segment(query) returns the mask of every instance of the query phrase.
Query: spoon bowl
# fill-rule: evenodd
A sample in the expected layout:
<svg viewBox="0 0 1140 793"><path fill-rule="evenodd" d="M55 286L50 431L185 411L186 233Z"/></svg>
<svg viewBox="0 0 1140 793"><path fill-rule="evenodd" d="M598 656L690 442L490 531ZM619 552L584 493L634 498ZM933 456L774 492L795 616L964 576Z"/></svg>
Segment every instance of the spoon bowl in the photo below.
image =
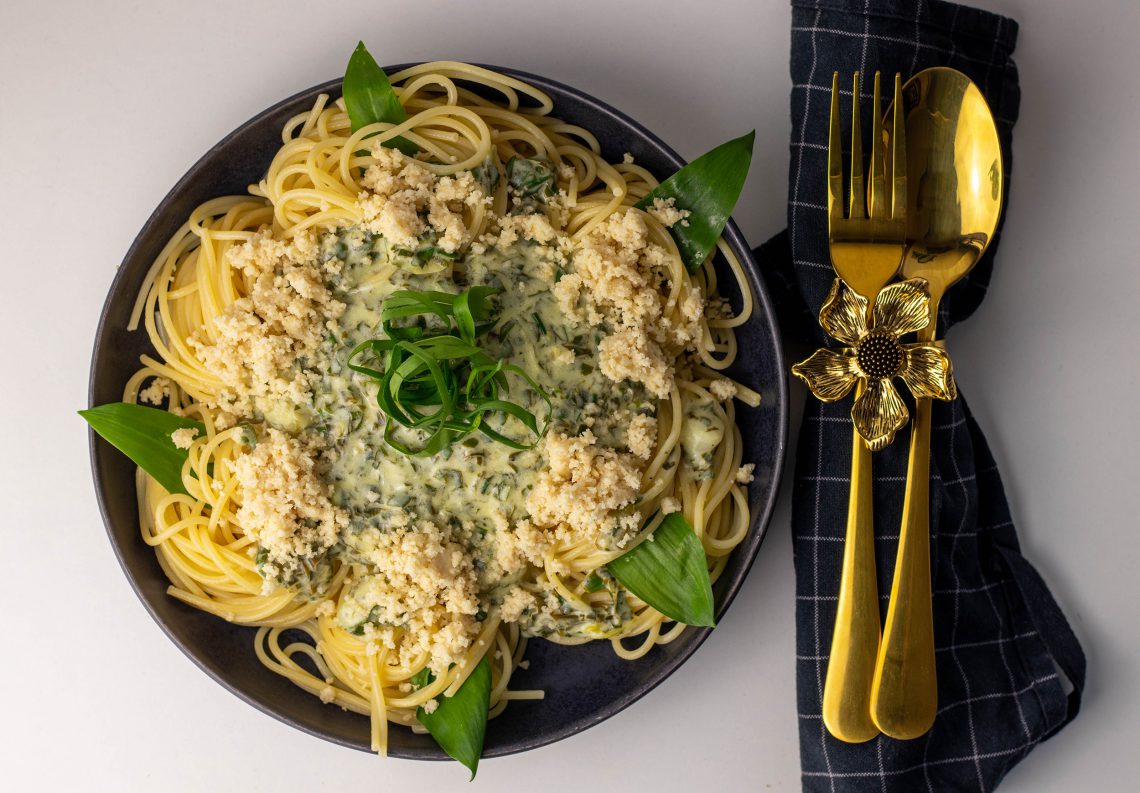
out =
<svg viewBox="0 0 1140 793"><path fill-rule="evenodd" d="M908 180L907 237L910 244L901 269L904 278L922 277L930 284L932 320L924 340L935 339L937 307L946 290L969 272L990 244L1000 216L1003 196L1003 167L1000 143L994 118L979 88L965 75L951 68L937 67L921 71L909 79L903 88Z"/></svg>

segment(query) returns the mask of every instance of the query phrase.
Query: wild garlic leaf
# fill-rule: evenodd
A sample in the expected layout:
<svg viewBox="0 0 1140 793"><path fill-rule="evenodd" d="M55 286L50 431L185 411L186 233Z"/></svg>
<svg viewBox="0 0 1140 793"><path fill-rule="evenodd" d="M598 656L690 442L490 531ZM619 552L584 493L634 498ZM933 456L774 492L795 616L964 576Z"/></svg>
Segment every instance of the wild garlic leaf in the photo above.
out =
<svg viewBox="0 0 1140 793"><path fill-rule="evenodd" d="M437 708L430 714L421 707L417 709L417 719L428 731L447 754L469 768L474 779L484 744L488 715L491 684L491 672L489 660L484 656L453 697L437 696Z"/></svg>
<svg viewBox="0 0 1140 793"><path fill-rule="evenodd" d="M673 199L675 208L689 211L690 215L670 228L688 272L694 272L701 267L714 248L738 200L750 166L755 135L754 131L720 145L689 163L655 188L636 204L639 209L651 208L656 198Z"/></svg>
<svg viewBox="0 0 1140 793"><path fill-rule="evenodd" d="M188 418L177 416L167 410L134 404L118 402L103 405L77 412L87 421L94 431L122 452L171 493L187 494L182 482L182 468L188 456L188 450L176 447L170 436L174 431L185 428L196 428L201 436L206 430L201 423Z"/></svg>
<svg viewBox="0 0 1140 793"><path fill-rule="evenodd" d="M673 512L666 517L649 538L608 564L609 571L625 588L669 618L693 626L714 627L713 599L706 557L702 544L680 512Z"/></svg>
<svg viewBox="0 0 1140 793"><path fill-rule="evenodd" d="M424 667L409 679L409 681L416 691L431 683L436 679L434 674L429 667Z"/></svg>
<svg viewBox="0 0 1140 793"><path fill-rule="evenodd" d="M346 109L354 132L365 126L380 122L396 125L406 120L407 116L384 71L380 68L363 43L359 42L348 63L343 80L342 91ZM387 147L396 148L406 155L411 156L418 152L418 147L407 139L396 137L384 143Z"/></svg>

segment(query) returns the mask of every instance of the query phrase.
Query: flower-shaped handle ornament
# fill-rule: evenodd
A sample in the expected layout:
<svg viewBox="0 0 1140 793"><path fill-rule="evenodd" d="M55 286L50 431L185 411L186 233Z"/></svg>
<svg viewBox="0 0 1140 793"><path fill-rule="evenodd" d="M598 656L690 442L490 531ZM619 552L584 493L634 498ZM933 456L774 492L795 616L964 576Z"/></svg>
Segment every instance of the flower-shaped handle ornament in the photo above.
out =
<svg viewBox="0 0 1140 793"><path fill-rule="evenodd" d="M878 451L892 443L896 433L907 424L909 413L893 382L896 377L903 381L913 396L952 400L957 396L950 358L941 347L928 343L902 343L902 337L925 328L930 322L930 297L926 280L914 278L887 285L874 300L871 326L867 322L868 301L852 290L840 279L835 280L819 315L819 322L827 334L849 347L836 349L822 348L792 367L792 373L804 381L815 397L825 402L834 402L846 396L859 381L866 385L852 408L851 415L855 428L871 450Z"/></svg>

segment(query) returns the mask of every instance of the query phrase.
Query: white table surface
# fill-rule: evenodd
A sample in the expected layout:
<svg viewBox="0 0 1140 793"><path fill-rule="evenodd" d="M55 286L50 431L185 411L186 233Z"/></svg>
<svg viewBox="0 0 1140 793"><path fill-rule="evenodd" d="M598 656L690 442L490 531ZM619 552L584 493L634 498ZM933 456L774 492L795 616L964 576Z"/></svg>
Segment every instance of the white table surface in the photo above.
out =
<svg viewBox="0 0 1140 793"><path fill-rule="evenodd" d="M631 113L688 157L756 126L756 158L736 219L755 244L784 226L787 170L789 8L783 0L719 2L436 2L69 2L5 0L0 5L0 265L0 321L4 330L0 486L3 493L7 648L1 655L0 733L6 790L297 790L694 791L797 790L799 775L794 689L793 590L787 479L765 546L734 607L698 654L650 696L603 724L553 746L483 763L473 789L457 765L379 759L307 737L240 702L192 665L148 618L116 564L98 515L89 473L86 428L73 411L85 406L89 353L99 310L118 263L144 220L177 178L214 142L260 109L302 88L338 75L359 36L383 62L452 58L513 65L573 84ZM1015 174L1005 238L990 295L977 315L953 334L956 372L1000 463L1024 548L1055 590L1090 656L1084 714L1010 773L1003 791L1134 790L1140 771L1138 700L1140 536L1135 515L1140 438L1136 410L1140 197L1140 4L1132 0L976 0L1020 20L1021 117L1015 132Z"/></svg>

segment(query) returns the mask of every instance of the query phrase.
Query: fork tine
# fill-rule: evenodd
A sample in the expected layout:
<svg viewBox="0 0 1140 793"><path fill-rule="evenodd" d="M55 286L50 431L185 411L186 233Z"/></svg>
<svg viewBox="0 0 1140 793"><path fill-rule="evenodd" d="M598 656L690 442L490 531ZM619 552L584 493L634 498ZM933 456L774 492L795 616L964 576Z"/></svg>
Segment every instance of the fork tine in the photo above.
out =
<svg viewBox="0 0 1140 793"><path fill-rule="evenodd" d="M844 216L843 185L843 164L839 112L838 70L833 75L830 114L830 126L828 148L828 207L830 220L842 220Z"/></svg>
<svg viewBox="0 0 1140 793"><path fill-rule="evenodd" d="M865 187L863 173L861 135L859 106L860 102L860 74L855 71L853 83L853 99L851 145L850 208L849 217L859 219L866 218L865 193Z"/></svg>
<svg viewBox="0 0 1140 793"><path fill-rule="evenodd" d="M905 137L905 116L903 107L901 75L896 72L894 90L892 132L891 136L892 160L892 219L903 221L906 217L906 209L908 197L907 176L907 161Z"/></svg>
<svg viewBox="0 0 1140 793"><path fill-rule="evenodd" d="M883 125L883 118L880 111L880 72L876 71L874 75L873 110L873 127L871 140L870 177L868 191L869 217L873 219L886 218L886 200L885 145Z"/></svg>

